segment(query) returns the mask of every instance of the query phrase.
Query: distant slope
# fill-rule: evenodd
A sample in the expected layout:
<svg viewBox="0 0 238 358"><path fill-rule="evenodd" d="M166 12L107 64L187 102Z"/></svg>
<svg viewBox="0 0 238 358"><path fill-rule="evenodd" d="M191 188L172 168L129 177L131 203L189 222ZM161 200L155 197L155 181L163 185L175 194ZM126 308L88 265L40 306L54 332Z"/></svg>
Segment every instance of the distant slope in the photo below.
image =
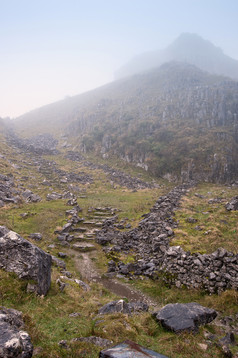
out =
<svg viewBox="0 0 238 358"><path fill-rule="evenodd" d="M173 61L179 61L192 64L209 73L228 76L234 79L238 79L238 61L231 58L223 53L221 49L215 46L210 42L205 40L196 34L184 33L179 36L172 44L165 49L142 54L133 59L116 72L115 76L117 79L145 71L159 66L166 62Z"/></svg>
<svg viewBox="0 0 238 358"><path fill-rule="evenodd" d="M235 181L238 177L238 82L233 81L226 78L208 74L189 64L172 62L143 74L120 80L87 93L39 109L17 119L17 128L21 129L22 133L34 134L38 131L67 134L68 140L76 145L78 150L95 152L105 158L114 155L143 168L158 176L165 176L169 178L197 179L227 182Z"/></svg>

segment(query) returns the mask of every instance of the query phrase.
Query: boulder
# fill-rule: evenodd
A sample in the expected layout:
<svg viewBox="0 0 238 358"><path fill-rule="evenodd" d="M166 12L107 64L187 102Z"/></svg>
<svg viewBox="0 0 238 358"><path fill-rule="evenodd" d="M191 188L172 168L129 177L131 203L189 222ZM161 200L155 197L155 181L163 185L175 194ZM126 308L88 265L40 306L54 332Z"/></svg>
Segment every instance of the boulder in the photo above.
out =
<svg viewBox="0 0 238 358"><path fill-rule="evenodd" d="M210 322L216 318L217 314L215 310L204 307L196 303L192 302L191 303L183 304L178 303L174 304L169 304L165 306L159 311L154 313L155 319L162 324L162 326L176 333L183 331L188 331L197 332L200 325L206 324Z"/></svg>
<svg viewBox="0 0 238 358"><path fill-rule="evenodd" d="M136 358L169 358L156 352L146 348L134 342L127 340L111 348L101 351L99 355L99 358L127 358L131 357Z"/></svg>
<svg viewBox="0 0 238 358"><path fill-rule="evenodd" d="M48 291L50 287L51 281L51 255L49 255L42 250L23 238L18 234L16 232L10 231L4 226L0 226L0 268L1 268L7 271L16 273L19 278L31 280L35 281L36 287L36 292L40 295L45 295Z"/></svg>
<svg viewBox="0 0 238 358"><path fill-rule="evenodd" d="M32 345L30 337L27 332L23 331L22 329L24 325L22 318L22 313L18 311L13 309L8 309L1 306L0 313L0 357L3 358L28 358L32 357L33 349L33 345Z"/></svg>

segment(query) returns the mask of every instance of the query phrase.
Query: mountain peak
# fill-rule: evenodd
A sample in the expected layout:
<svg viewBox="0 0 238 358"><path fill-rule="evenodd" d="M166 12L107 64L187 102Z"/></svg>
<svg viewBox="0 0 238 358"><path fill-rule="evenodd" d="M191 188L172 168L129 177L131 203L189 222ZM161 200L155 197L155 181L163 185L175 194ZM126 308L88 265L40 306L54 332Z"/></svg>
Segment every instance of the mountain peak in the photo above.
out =
<svg viewBox="0 0 238 358"><path fill-rule="evenodd" d="M158 50L153 52L141 54L126 64L116 73L116 77L119 78L129 76L138 73L146 71L153 68L161 66L164 63L172 61L186 62L196 66L203 70L213 74L224 75L238 80L238 61L231 58L223 53L222 49L216 46L211 42L194 33L183 33L178 37L168 47L163 50Z"/></svg>

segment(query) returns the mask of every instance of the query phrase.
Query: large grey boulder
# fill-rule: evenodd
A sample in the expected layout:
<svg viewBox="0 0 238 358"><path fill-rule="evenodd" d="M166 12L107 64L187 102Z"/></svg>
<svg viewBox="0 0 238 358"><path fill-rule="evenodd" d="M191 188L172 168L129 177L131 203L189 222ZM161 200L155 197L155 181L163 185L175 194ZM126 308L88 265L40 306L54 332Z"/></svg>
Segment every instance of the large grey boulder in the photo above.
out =
<svg viewBox="0 0 238 358"><path fill-rule="evenodd" d="M36 292L40 295L45 295L48 291L50 287L51 281L51 264L52 260L51 255L49 255L39 248L23 238L18 234L16 232L10 231L4 226L0 226L0 268L1 268L7 271L16 273L19 278L32 280L35 281L36 287Z"/></svg>
<svg viewBox="0 0 238 358"><path fill-rule="evenodd" d="M18 311L13 309L8 309L0 306L0 358L32 358L33 348L30 337L27 332L22 330L24 325L22 318L22 313Z"/></svg>
<svg viewBox="0 0 238 358"><path fill-rule="evenodd" d="M192 302L191 303L183 304L177 303L173 304L169 304L165 306L160 310L154 314L156 320L160 322L164 327L176 333L183 331L188 331L197 332L199 325L207 324L216 318L217 314L215 310L204 307L196 303Z"/></svg>
<svg viewBox="0 0 238 358"><path fill-rule="evenodd" d="M154 358L169 358L156 352L146 348L134 342L127 340L111 348L101 351L98 358L149 358L147 357Z"/></svg>

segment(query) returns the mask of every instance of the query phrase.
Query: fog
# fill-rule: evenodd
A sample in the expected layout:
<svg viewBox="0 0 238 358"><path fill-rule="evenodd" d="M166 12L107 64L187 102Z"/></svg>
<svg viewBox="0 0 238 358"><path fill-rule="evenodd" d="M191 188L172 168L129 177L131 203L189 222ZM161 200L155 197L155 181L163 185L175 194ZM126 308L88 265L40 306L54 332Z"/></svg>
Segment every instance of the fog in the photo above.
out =
<svg viewBox="0 0 238 358"><path fill-rule="evenodd" d="M0 117L16 117L30 110L49 103L90 90L113 80L115 72L132 58L142 53L165 48L183 32L197 33L217 46L222 48L224 53L238 60L238 48L237 44L238 26L237 18L238 4L237 0L159 0L89 0L85 1L77 0L43 0L39 1L25 0L0 0L0 101Z"/></svg>

